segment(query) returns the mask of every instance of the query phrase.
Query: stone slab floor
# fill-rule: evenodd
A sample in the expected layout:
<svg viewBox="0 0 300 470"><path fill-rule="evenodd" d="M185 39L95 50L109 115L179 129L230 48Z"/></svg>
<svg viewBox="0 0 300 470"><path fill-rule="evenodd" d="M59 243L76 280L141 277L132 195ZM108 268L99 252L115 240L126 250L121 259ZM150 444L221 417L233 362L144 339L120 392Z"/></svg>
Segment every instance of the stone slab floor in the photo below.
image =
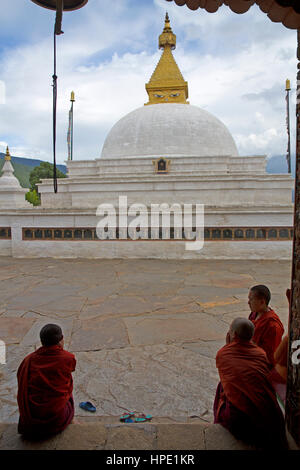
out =
<svg viewBox="0 0 300 470"><path fill-rule="evenodd" d="M272 293L271 305L280 316L287 330L288 307L284 292L290 284L291 263L283 261L114 260L50 259L18 259L0 257L0 339L6 342L6 364L0 365L0 422L16 423L18 419L16 395L17 391L16 371L23 357L39 346L39 331L44 324L53 322L62 326L65 337L65 347L76 355L77 363L74 379L75 416L87 421L93 417L78 407L80 401L92 401L97 407L96 417L107 420L128 411L150 413L161 422L212 422L212 408L218 376L215 366L215 356L218 349L223 346L230 322L236 317L249 315L247 300L249 287L259 283L268 285Z"/></svg>

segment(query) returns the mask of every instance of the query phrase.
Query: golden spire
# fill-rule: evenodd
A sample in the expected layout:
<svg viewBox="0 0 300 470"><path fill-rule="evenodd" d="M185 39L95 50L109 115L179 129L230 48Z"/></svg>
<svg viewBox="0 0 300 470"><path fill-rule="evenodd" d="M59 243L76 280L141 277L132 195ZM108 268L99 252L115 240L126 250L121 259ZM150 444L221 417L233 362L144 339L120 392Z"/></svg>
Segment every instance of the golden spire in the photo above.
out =
<svg viewBox="0 0 300 470"><path fill-rule="evenodd" d="M149 101L147 105L151 104L166 103L183 103L188 104L187 100L188 96L188 83L185 81L173 56L172 51L176 46L176 36L172 31L168 14L166 12L165 25L162 33L159 37L159 48L164 49L160 59L149 81L146 85L146 90L149 96Z"/></svg>
<svg viewBox="0 0 300 470"><path fill-rule="evenodd" d="M11 157L8 146L7 146L6 150L5 161L10 161L11 159Z"/></svg>
<svg viewBox="0 0 300 470"><path fill-rule="evenodd" d="M167 45L171 47L173 49L175 49L176 45L176 36L172 31L169 18L168 13L166 13L165 22L165 26L163 32L159 37L159 49L161 49L167 46Z"/></svg>

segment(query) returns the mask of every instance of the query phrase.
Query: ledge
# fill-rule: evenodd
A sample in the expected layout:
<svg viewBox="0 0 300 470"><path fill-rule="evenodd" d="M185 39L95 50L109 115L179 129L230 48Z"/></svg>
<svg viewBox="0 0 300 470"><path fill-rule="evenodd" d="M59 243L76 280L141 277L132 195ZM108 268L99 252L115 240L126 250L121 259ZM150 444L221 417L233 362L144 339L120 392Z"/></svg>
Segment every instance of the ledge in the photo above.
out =
<svg viewBox="0 0 300 470"><path fill-rule="evenodd" d="M248 446L242 442L235 439L228 431L218 424L205 423L199 420L194 423L166 422L157 421L135 424L125 424L115 421L110 417L106 419L82 421L78 424L72 424L62 433L47 440L36 442L30 442L23 439L17 432L17 424L0 423L0 450L255 450L255 448ZM288 436L290 450L299 450L292 438Z"/></svg>

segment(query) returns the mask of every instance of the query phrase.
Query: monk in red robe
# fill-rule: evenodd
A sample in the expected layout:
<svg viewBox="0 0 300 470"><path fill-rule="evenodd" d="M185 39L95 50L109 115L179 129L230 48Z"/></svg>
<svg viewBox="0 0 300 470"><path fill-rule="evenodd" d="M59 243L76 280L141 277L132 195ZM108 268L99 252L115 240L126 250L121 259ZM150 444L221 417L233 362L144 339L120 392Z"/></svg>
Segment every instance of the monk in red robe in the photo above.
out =
<svg viewBox="0 0 300 470"><path fill-rule="evenodd" d="M17 373L18 385L18 393L17 397L20 414L18 428L18 432L28 439L46 438L61 432L72 422L74 414L73 385L72 373L75 369L76 363L75 356L63 349L64 343L62 331L58 325L48 324L43 327L40 333L42 347L27 356L20 365Z"/></svg>
<svg viewBox="0 0 300 470"><path fill-rule="evenodd" d="M269 364L266 354L263 350L251 341L254 331L254 325L250 320L243 318L237 318L232 323L226 339L227 344L217 352L216 365L219 372L220 382L217 388L214 404L214 423L219 423L230 431L235 437L261 449L287 449L284 418L277 401L275 392L268 378Z"/></svg>
<svg viewBox="0 0 300 470"><path fill-rule="evenodd" d="M280 343L284 332L284 328L280 319L276 313L268 306L270 301L271 295L269 289L263 285L256 285L249 290L248 302L251 312L249 318L253 323L255 327L254 335L252 339L254 343L261 347L266 353L271 366L275 366L274 354Z"/></svg>

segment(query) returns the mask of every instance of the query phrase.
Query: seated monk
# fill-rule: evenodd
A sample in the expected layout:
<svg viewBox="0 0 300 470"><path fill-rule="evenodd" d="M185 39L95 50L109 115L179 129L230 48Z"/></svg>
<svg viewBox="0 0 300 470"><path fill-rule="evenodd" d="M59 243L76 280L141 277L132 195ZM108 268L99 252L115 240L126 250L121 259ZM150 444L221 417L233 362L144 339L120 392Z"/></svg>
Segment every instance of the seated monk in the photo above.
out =
<svg viewBox="0 0 300 470"><path fill-rule="evenodd" d="M18 428L18 432L27 438L47 438L64 430L72 421L74 414L74 405L72 393L73 385L72 373L75 369L76 363L75 356L63 349L64 341L61 328L54 324L47 324L40 330L41 347L26 357L20 365L17 373L18 385L18 393L17 398L20 414Z"/></svg>
<svg viewBox="0 0 300 470"><path fill-rule="evenodd" d="M266 353L271 366L275 366L274 354L281 341L284 330L284 328L280 319L276 313L268 306L270 301L271 295L269 289L263 285L256 285L249 290L248 302L251 312L249 318L253 323L255 327L254 335L252 339L254 343L263 349Z"/></svg>
<svg viewBox="0 0 300 470"><path fill-rule="evenodd" d="M217 388L214 404L214 423L218 423L225 427L238 439L262 449L287 449L284 418L277 401L275 392L267 377L269 372L269 363L265 352L251 341L254 331L254 325L250 320L243 318L237 318L232 323L226 339L226 345L218 351L216 358L216 365L219 371L220 381Z"/></svg>

